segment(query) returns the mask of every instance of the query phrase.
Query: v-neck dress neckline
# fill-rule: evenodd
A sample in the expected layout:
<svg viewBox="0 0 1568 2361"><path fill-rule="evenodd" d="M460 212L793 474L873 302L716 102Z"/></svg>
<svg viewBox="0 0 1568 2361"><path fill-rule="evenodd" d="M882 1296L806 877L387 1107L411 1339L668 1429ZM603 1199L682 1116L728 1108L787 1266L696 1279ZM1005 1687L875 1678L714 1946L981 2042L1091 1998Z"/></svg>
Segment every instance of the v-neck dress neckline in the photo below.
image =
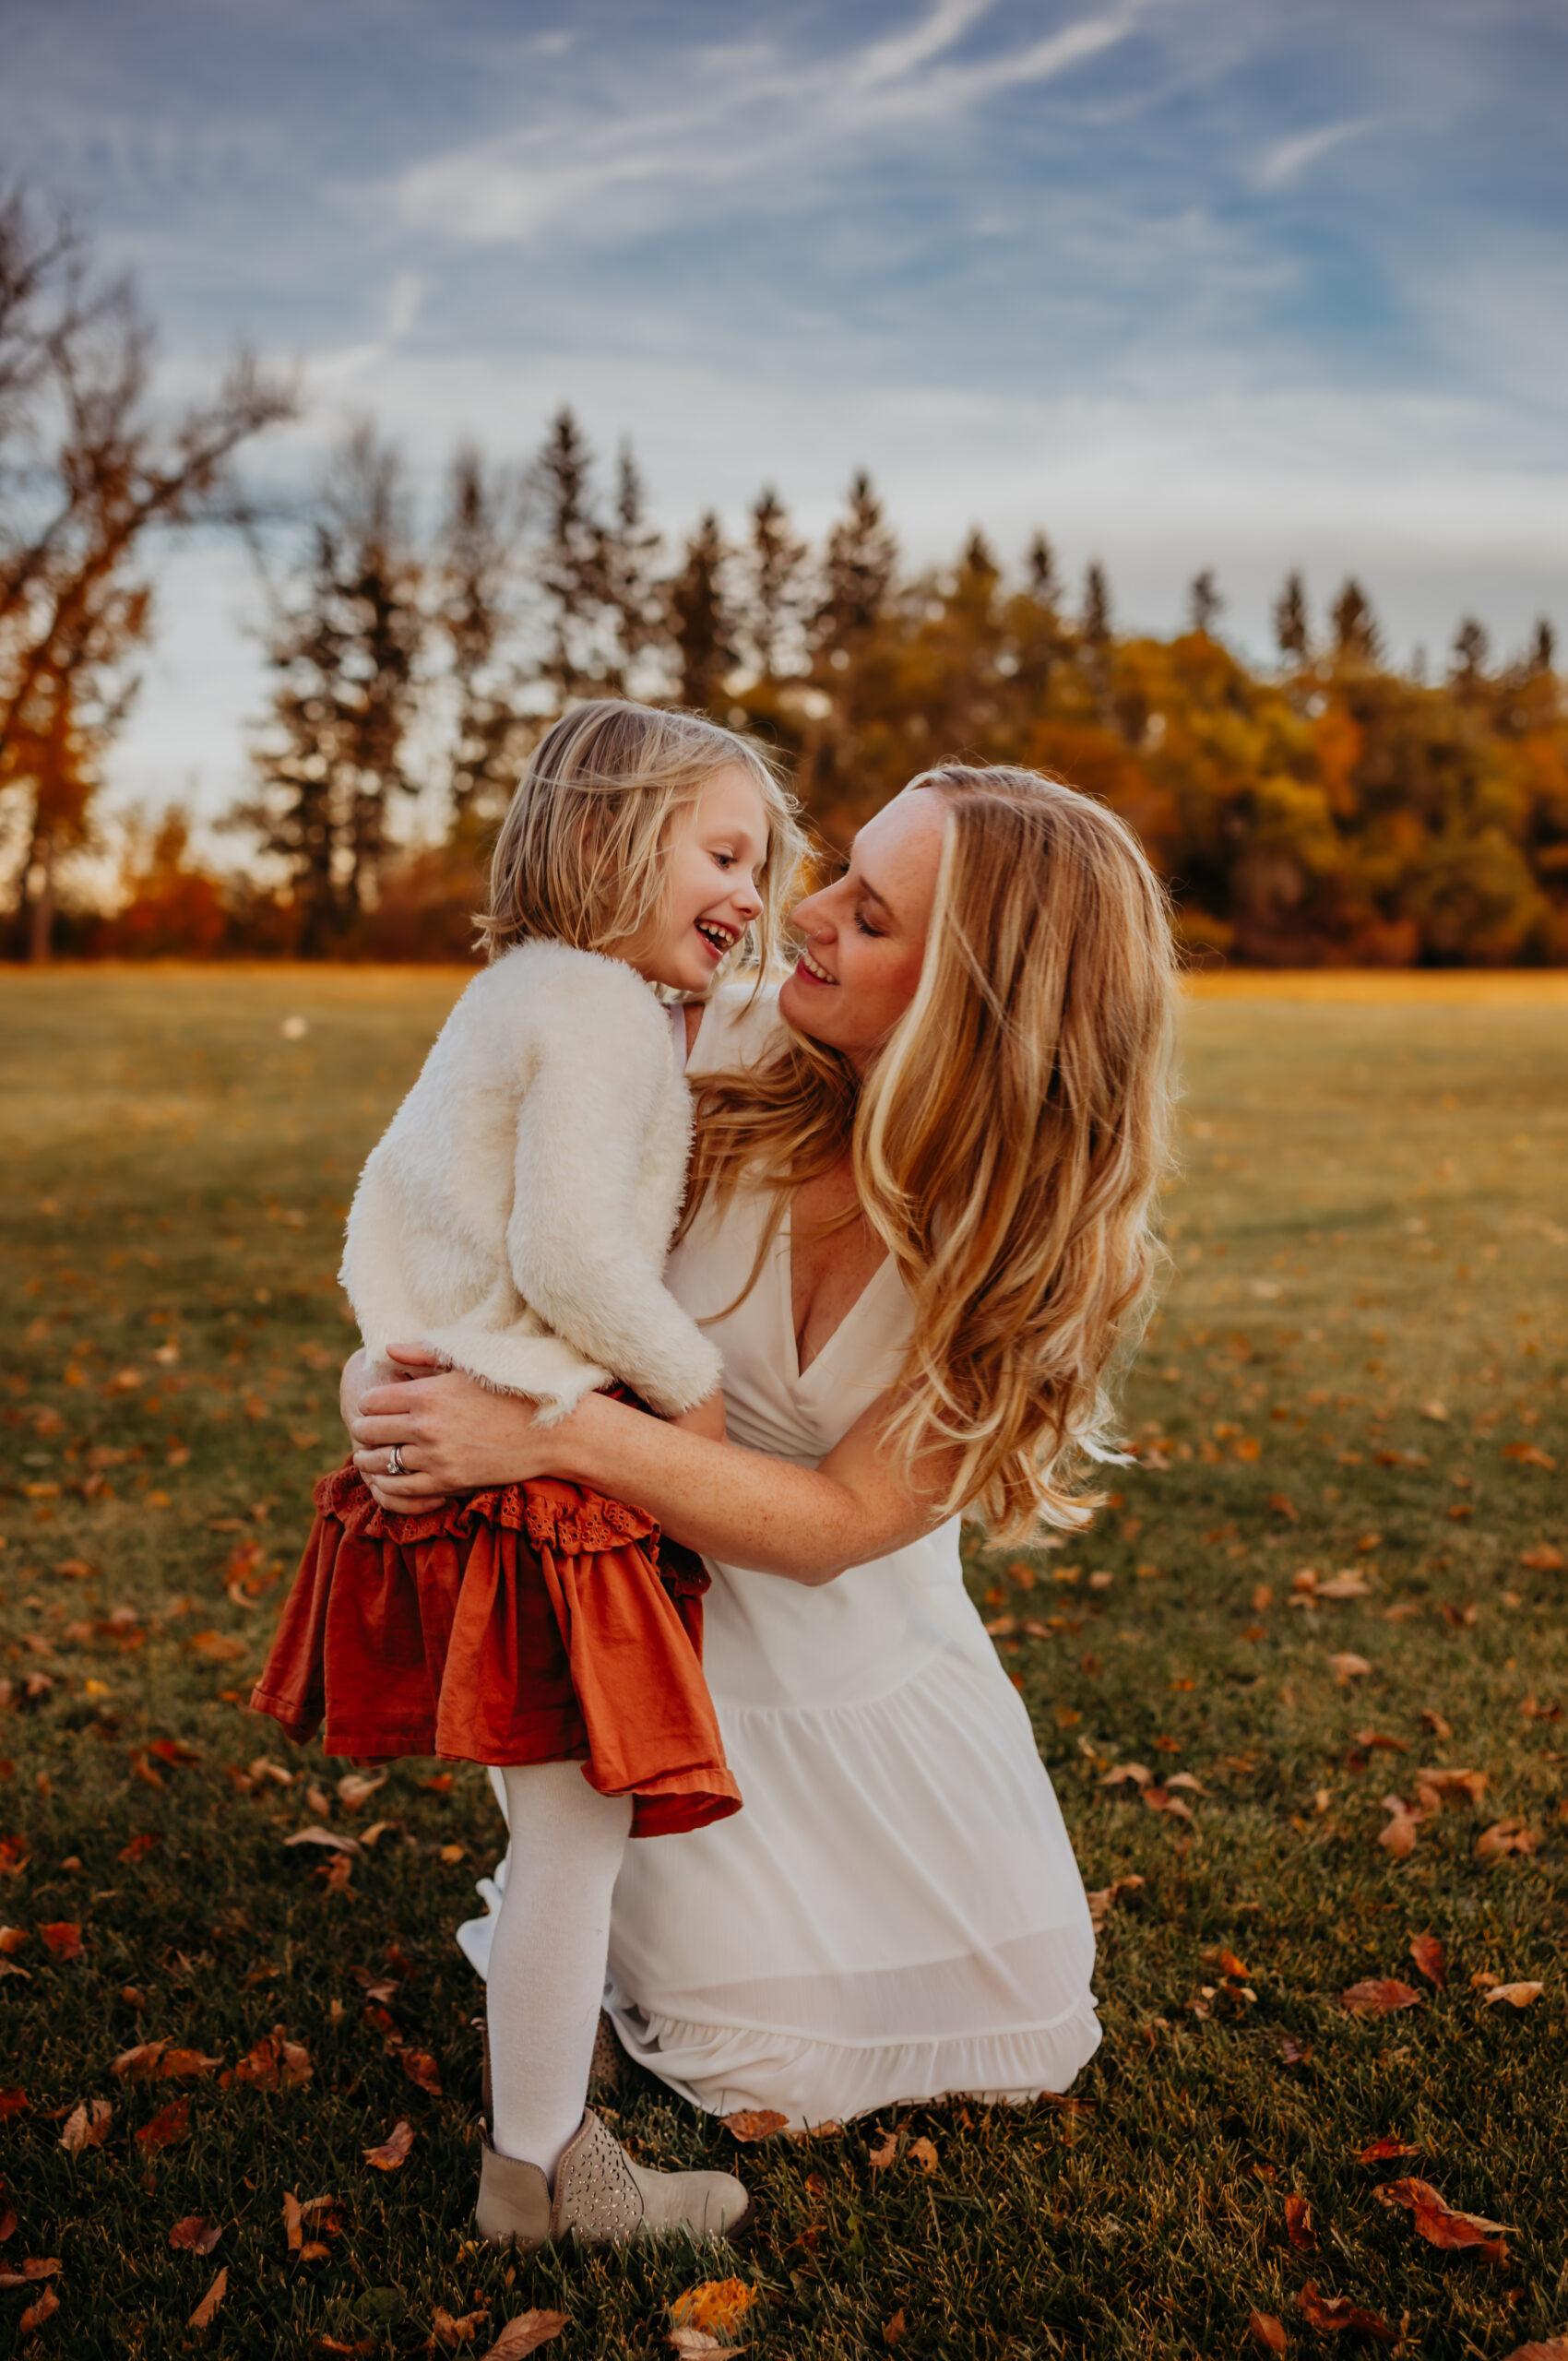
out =
<svg viewBox="0 0 1568 2361"><path fill-rule="evenodd" d="M778 1242L781 1246L782 1285L780 1291L784 1332L779 1349L786 1354L797 1385L808 1386L849 1330L853 1330L857 1318L890 1276L902 1296L902 1289L891 1254L885 1254L812 1360L802 1369L793 1308L792 1211L787 1206L779 1225ZM872 1301L868 1311L874 1311L878 1306Z"/></svg>

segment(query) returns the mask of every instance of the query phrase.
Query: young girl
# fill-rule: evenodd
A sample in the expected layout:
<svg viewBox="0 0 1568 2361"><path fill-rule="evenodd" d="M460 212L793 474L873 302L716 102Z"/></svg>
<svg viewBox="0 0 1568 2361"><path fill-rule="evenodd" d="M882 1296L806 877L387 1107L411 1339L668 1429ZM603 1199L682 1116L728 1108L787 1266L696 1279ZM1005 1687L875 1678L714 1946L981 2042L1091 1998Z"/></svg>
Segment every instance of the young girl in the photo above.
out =
<svg viewBox="0 0 1568 2361"><path fill-rule="evenodd" d="M650 986L703 995L750 931L766 962L800 844L785 795L755 746L695 717L606 700L578 707L547 731L529 765L497 841L483 932L493 964L465 991L362 1177L351 1209L342 1274L370 1358L392 1374L391 1347L422 1343L492 1388L527 1396L557 1421L589 1393L612 1386L703 1434L722 1435L718 1352L662 1287L661 1265L680 1210L691 1131L683 1042ZM513 1860L487 1989L493 2115L482 2156L478 2226L497 2241L727 2231L745 2209L744 2189L728 2175L658 2175L632 2165L584 2100L602 1990L612 1892L627 1837L696 1829L740 1809L700 1669L702 1566L638 1510L567 1482L529 1480L397 1515L379 1509L351 1462L316 1486L317 1520L253 1704L303 1740L324 1723L327 1751L370 1760L432 1752L499 1769L513 1831Z"/></svg>

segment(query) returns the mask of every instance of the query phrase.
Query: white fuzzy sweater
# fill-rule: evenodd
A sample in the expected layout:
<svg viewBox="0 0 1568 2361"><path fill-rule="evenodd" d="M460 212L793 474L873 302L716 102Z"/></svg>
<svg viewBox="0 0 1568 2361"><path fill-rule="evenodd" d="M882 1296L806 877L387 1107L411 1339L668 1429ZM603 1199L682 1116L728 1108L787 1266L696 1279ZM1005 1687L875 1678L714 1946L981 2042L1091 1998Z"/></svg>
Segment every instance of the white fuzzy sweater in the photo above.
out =
<svg viewBox="0 0 1568 2361"><path fill-rule="evenodd" d="M366 1165L350 1211L341 1275L370 1356L381 1359L391 1342L422 1341L488 1385L537 1399L552 1420L613 1377L628 1383L660 1411L684 1411L714 1390L720 1356L662 1286L661 1271L682 1202L692 1125L687 1090L676 1066L670 1023L650 988L625 964L549 942L529 942L505 954L469 985L432 1049L418 1080Z"/></svg>

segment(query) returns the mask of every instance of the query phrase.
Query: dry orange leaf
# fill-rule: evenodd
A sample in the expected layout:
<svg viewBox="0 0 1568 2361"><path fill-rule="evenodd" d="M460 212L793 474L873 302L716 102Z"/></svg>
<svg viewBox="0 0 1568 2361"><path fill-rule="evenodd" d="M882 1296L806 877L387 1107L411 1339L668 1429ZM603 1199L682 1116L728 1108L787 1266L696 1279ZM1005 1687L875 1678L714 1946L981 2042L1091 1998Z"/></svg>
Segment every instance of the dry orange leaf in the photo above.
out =
<svg viewBox="0 0 1568 2361"><path fill-rule="evenodd" d="M773 2110L742 2110L721 2118L726 2128L739 2142L751 2143L762 2141L786 2129L789 2119L787 2116Z"/></svg>
<svg viewBox="0 0 1568 2361"><path fill-rule="evenodd" d="M222 2225L213 2224L204 2216L193 2215L182 2219L172 2227L170 2234L170 2247L176 2250L189 2250L204 2255L211 2252L222 2236Z"/></svg>
<svg viewBox="0 0 1568 2361"><path fill-rule="evenodd" d="M1422 1709L1420 1718L1423 1725L1431 1734L1443 1740L1450 1738L1453 1734L1452 1727L1443 1715L1433 1709Z"/></svg>
<svg viewBox="0 0 1568 2361"><path fill-rule="evenodd" d="M1287 2350L1288 2341L1284 2327L1277 2318L1253 2310L1249 2314L1248 2330L1253 2343L1260 2352L1274 2355L1283 2355Z"/></svg>
<svg viewBox="0 0 1568 2361"><path fill-rule="evenodd" d="M505 2324L495 2341L479 2361L519 2361L559 2334L568 2322L568 2316L564 2313L533 2308Z"/></svg>
<svg viewBox="0 0 1568 2361"><path fill-rule="evenodd" d="M365 2161L377 2169L390 2171L398 2168L405 2161L411 2148L414 2137L413 2128L407 2120L399 2120L383 2142L363 2151Z"/></svg>
<svg viewBox="0 0 1568 2361"><path fill-rule="evenodd" d="M1089 1892L1087 1897L1093 1928L1097 1935L1102 1931L1104 1921L1111 1908L1122 1894L1141 1890L1146 1882L1142 1876L1134 1874L1114 1880L1107 1888Z"/></svg>
<svg viewBox="0 0 1568 2361"><path fill-rule="evenodd" d="M357 1840L316 1824L312 1824L299 1830L283 1840L286 1847L313 1845L341 1852L357 1853L360 1849Z"/></svg>
<svg viewBox="0 0 1568 2361"><path fill-rule="evenodd" d="M1443 1950L1440 1941L1429 1932L1413 1936L1409 1945L1409 1955L1420 1973L1437 1988L1443 1988L1445 1983L1445 1964Z"/></svg>
<svg viewBox="0 0 1568 2361"><path fill-rule="evenodd" d="M60 2258L30 2258L23 2260L17 2269L0 2268L0 2288L10 2290L40 2283L54 2275L60 2269Z"/></svg>
<svg viewBox="0 0 1568 2361"><path fill-rule="evenodd" d="M32 1939L26 1930L3 1925L0 1928L0 1955L7 1955L21 1948Z"/></svg>
<svg viewBox="0 0 1568 2361"><path fill-rule="evenodd" d="M101 2146L107 2137L112 2119L113 2110L109 2101L96 2097L89 2103L79 2103L65 2122L59 2143L67 2153L77 2153L87 2147Z"/></svg>
<svg viewBox="0 0 1568 2361"><path fill-rule="evenodd" d="M43 1942L52 1954L62 1961L72 1961L81 1956L83 1952L81 1927L75 1922L57 1922L41 1926L39 1932Z"/></svg>
<svg viewBox="0 0 1568 2361"><path fill-rule="evenodd" d="M1362 2163L1377 2163L1402 2156L1421 2153L1420 2146L1402 2142L1395 2135L1384 2135L1372 2142L1357 2153L1357 2161Z"/></svg>
<svg viewBox="0 0 1568 2361"><path fill-rule="evenodd" d="M270 2035L262 2037L231 2070L219 2078L224 2088L233 2082L267 2089L304 2087L311 2081L314 2070L305 2046L288 2040L283 2026L276 2024Z"/></svg>
<svg viewBox="0 0 1568 2361"><path fill-rule="evenodd" d="M1435 1809L1438 1801L1479 1803L1487 1785L1487 1774L1470 1769L1420 1769L1416 1775L1419 1788L1428 1809Z"/></svg>
<svg viewBox="0 0 1568 2361"><path fill-rule="evenodd" d="M1558 1572L1568 1569L1568 1559L1561 1548L1550 1543L1543 1543L1531 1546L1519 1553L1518 1563L1526 1570L1542 1572Z"/></svg>
<svg viewBox="0 0 1568 2361"><path fill-rule="evenodd" d="M0 2087L0 2119L27 2109L30 2104L24 2090L18 2086Z"/></svg>
<svg viewBox="0 0 1568 2361"><path fill-rule="evenodd" d="M353 1773L345 1775L337 1782L337 1794L346 1808L351 1810L358 1810L386 1783L387 1774L383 1772L374 1776Z"/></svg>
<svg viewBox="0 0 1568 2361"><path fill-rule="evenodd" d="M897 2134L896 2129L885 2134L877 2146L868 2152L868 2163L873 2170L882 2169L891 2165L895 2159L897 2148Z"/></svg>
<svg viewBox="0 0 1568 2361"><path fill-rule="evenodd" d="M59 2299L52 2288L46 2286L35 2303L26 2308L21 2313L18 2324L19 2333L24 2337L30 2335L59 2309Z"/></svg>
<svg viewBox="0 0 1568 2361"><path fill-rule="evenodd" d="M1317 2241L1313 2232L1310 2203L1303 2196L1293 2194L1286 2197L1284 2204L1285 2225L1289 2243L1297 2251L1313 2252L1317 2251Z"/></svg>
<svg viewBox="0 0 1568 2361"><path fill-rule="evenodd" d="M434 2341L450 2347L473 2341L480 2324L488 2319L488 2307L463 2316L453 2316L441 2306L436 2306L433 2311L432 2325Z"/></svg>
<svg viewBox="0 0 1568 2361"><path fill-rule="evenodd" d="M1543 2341L1533 2342L1515 2348L1505 2357L1505 2361L1568 2361L1568 2338L1552 2338Z"/></svg>
<svg viewBox="0 0 1568 2361"><path fill-rule="evenodd" d="M1545 1987L1538 1980L1497 1984L1486 1992L1483 2005L1491 2006L1498 2002L1506 2002L1518 2010L1532 2004L1538 1997Z"/></svg>
<svg viewBox="0 0 1568 2361"><path fill-rule="evenodd" d="M1411 1812L1396 1794L1384 1797L1384 1808L1392 1814L1376 1839L1377 1845L1396 1859L1406 1859L1415 1848L1419 1832L1419 1817Z"/></svg>
<svg viewBox="0 0 1568 2361"><path fill-rule="evenodd" d="M1505 2225L1450 2207L1434 2186L1411 2176L1383 2185L1375 2192L1382 2204L1409 2210L1418 2234L1434 2247L1447 2251L1467 2250L1476 2252L1484 2260L1500 2264L1506 2262Z"/></svg>
<svg viewBox="0 0 1568 2361"><path fill-rule="evenodd" d="M1484 1860L1499 1859L1514 1855L1528 1855L1534 1852L1538 1839L1521 1818L1510 1817L1499 1821L1482 1832L1477 1842L1476 1850L1478 1857Z"/></svg>
<svg viewBox="0 0 1568 2361"><path fill-rule="evenodd" d="M228 2272L225 2265L220 2270L204 2296L190 2318L189 2326L204 2330L210 2322L226 2295Z"/></svg>
<svg viewBox="0 0 1568 2361"><path fill-rule="evenodd" d="M403 2048L399 2054L404 2070L418 2087L435 2097L443 2095L437 2062L431 2053L420 2049Z"/></svg>
<svg viewBox="0 0 1568 2361"><path fill-rule="evenodd" d="M148 2153L164 2147L184 2137L189 2130L189 2101L182 2097L170 2103L135 2133L136 2140Z"/></svg>
<svg viewBox="0 0 1568 2361"><path fill-rule="evenodd" d="M1351 1651L1339 1651L1331 1654L1327 1660L1338 1683L1343 1684L1353 1679L1369 1676L1373 1668L1370 1661Z"/></svg>
<svg viewBox="0 0 1568 2361"><path fill-rule="evenodd" d="M1297 2300L1310 2325L1324 2332L1337 2333L1348 2331L1392 2344L1399 2343L1398 2332L1378 2315L1360 2308L1348 2297L1324 2297L1313 2283L1308 2283L1301 2291Z"/></svg>
<svg viewBox="0 0 1568 2361"><path fill-rule="evenodd" d="M896 2348L904 2339L907 2333L907 2318L905 2308L900 2306L883 2326L882 2334L885 2346L890 2349Z"/></svg>
<svg viewBox="0 0 1568 2361"><path fill-rule="evenodd" d="M757 2300L757 2288L739 2278L702 2282L680 2295L671 2308L671 2326L693 2328L721 2336L740 2326Z"/></svg>
<svg viewBox="0 0 1568 2361"><path fill-rule="evenodd" d="M749 2343L738 2345L722 2343L706 2331L691 2327L671 2329L665 2342L684 2361L715 2361L715 2356L731 2356L749 2352L752 2348Z"/></svg>
<svg viewBox="0 0 1568 2361"><path fill-rule="evenodd" d="M1376 2017L1420 2003L1422 1996L1396 1978L1364 1979L1346 1988L1341 1996L1342 2004L1353 2014Z"/></svg>
<svg viewBox="0 0 1568 2361"><path fill-rule="evenodd" d="M908 2151L909 2160L917 2165L922 2173L929 2177L934 2175L938 2168L938 2154L933 2142L926 2136L912 2141Z"/></svg>

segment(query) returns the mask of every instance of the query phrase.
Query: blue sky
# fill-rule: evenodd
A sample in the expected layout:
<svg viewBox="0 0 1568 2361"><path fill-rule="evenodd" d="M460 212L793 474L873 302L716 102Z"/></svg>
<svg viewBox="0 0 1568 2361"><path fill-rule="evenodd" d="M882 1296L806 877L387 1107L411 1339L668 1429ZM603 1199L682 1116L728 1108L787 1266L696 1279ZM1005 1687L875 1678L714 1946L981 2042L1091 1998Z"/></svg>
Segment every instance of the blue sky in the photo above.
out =
<svg viewBox="0 0 1568 2361"><path fill-rule="evenodd" d="M1568 633L1568 15L1539 0L7 0L0 140L6 171L83 208L109 255L134 267L162 331L162 380L172 396L199 386L239 336L303 368L310 409L253 468L279 488L301 481L349 412L374 409L431 481L459 433L521 455L569 398L604 448L629 433L671 530L712 502L734 518L766 479L819 530L855 465L873 469L912 558L938 558L977 520L1010 556L1042 524L1072 577L1100 555L1124 621L1168 629L1197 566L1216 566L1237 638L1265 646L1267 605L1286 567L1301 564L1320 607L1351 569L1367 580L1396 647L1441 653L1465 608L1510 645L1543 610ZM243 721L262 701L246 575L232 554L195 549L163 570L161 634L115 774L118 793L220 808L244 782Z"/></svg>

